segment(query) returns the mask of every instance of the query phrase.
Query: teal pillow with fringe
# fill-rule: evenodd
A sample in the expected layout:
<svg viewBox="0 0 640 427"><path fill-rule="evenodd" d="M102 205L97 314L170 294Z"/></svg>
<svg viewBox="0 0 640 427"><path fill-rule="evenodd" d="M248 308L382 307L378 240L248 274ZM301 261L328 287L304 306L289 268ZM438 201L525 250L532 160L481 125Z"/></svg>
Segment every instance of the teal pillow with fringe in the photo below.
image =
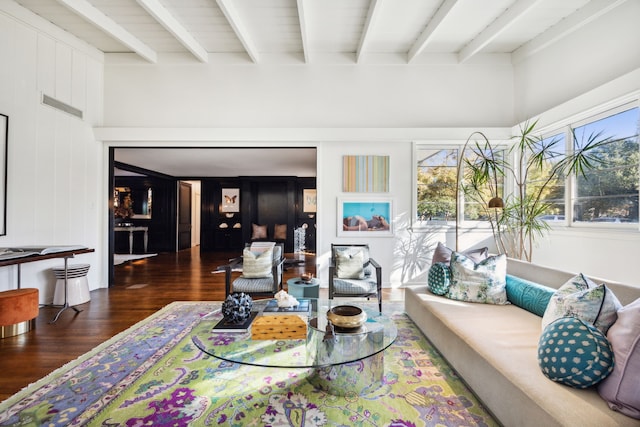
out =
<svg viewBox="0 0 640 427"><path fill-rule="evenodd" d="M541 317L543 316L551 298L556 290L552 288L511 275L506 275L506 287L507 299L513 304Z"/></svg>

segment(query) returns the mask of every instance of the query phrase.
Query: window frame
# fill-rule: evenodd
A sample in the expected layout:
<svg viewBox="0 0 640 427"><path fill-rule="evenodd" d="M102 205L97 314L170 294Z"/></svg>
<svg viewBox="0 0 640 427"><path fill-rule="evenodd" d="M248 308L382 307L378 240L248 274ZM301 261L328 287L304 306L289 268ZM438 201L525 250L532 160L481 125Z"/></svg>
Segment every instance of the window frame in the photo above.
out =
<svg viewBox="0 0 640 427"><path fill-rule="evenodd" d="M464 197L459 197L463 201L456 200L457 212L455 221L450 221L445 224L425 224L417 218L418 204L418 155L419 151L426 148L436 150L456 149L460 155L465 148L465 140L458 138L433 138L433 139L413 141L412 148L413 175L410 229L416 232L440 232L454 229L459 223L467 228L491 230L487 221L466 221L458 216L464 211L459 208L459 204L464 205ZM640 108L640 91L625 96L586 110L572 116L548 124L537 130L536 134L543 138L563 133L565 142L565 153L573 152L574 148L573 129L608 117L633 108ZM574 191L577 191L577 179L574 175L570 175L565 178L564 204L565 208L565 220L549 222L550 228L558 228L578 230L597 229L626 231L631 230L640 231L640 223L592 222L582 221L574 223ZM492 148L504 148L509 149L513 142L497 138L494 142L490 139ZM514 191L514 183L506 179L503 185L504 196L506 197ZM513 126L511 134L517 134L519 126ZM507 159L513 164L515 159L512 152ZM640 170L640 161L638 166Z"/></svg>

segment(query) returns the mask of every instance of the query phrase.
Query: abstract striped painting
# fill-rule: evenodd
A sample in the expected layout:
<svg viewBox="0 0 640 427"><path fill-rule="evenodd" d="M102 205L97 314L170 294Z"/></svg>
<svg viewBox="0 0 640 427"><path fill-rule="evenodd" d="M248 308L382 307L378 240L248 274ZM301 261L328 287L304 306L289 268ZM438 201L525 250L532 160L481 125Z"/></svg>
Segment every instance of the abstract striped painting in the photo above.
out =
<svg viewBox="0 0 640 427"><path fill-rule="evenodd" d="M343 156L343 192L389 192L389 156L349 156Z"/></svg>

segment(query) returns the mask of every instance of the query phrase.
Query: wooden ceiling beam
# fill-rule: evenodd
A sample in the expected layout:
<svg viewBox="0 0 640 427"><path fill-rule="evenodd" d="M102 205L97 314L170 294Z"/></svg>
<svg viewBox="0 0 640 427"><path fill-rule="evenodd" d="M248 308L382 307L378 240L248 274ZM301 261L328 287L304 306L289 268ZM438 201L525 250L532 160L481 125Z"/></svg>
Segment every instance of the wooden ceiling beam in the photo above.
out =
<svg viewBox="0 0 640 427"><path fill-rule="evenodd" d="M513 25L523 16L535 7L544 0L518 0L476 37L459 52L458 57L459 63L465 62L478 53L505 31Z"/></svg>
<svg viewBox="0 0 640 427"><path fill-rule="evenodd" d="M454 7L459 3L459 0L445 0L436 12L433 17L412 46L407 54L407 59L408 63L412 62L426 47L433 38L437 30L445 19L449 16Z"/></svg>
<svg viewBox="0 0 640 427"><path fill-rule="evenodd" d="M259 54L253 42L248 28L242 20L236 8L233 4L231 0L216 0L216 2L223 13L251 59L255 63L259 63Z"/></svg>
<svg viewBox="0 0 640 427"><path fill-rule="evenodd" d="M170 33L187 49L199 60L204 63L208 63L208 53L183 25L157 0L136 0L138 4L142 7L159 23Z"/></svg>
<svg viewBox="0 0 640 427"><path fill-rule="evenodd" d="M359 43L356 53L356 62L360 62L363 53L366 52L366 48L371 38L371 33L379 14L383 0L371 0L367 16L362 34Z"/></svg>
<svg viewBox="0 0 640 427"><path fill-rule="evenodd" d="M555 43L570 34L587 25L606 13L627 2L627 0L592 0L583 7L567 17L551 28L542 34L526 43L512 53L512 62L517 63Z"/></svg>
<svg viewBox="0 0 640 427"><path fill-rule="evenodd" d="M147 45L106 15L96 8L86 0L56 0L60 3L76 14L105 32L118 41L131 49L136 53L146 60L152 63L157 63L157 53Z"/></svg>

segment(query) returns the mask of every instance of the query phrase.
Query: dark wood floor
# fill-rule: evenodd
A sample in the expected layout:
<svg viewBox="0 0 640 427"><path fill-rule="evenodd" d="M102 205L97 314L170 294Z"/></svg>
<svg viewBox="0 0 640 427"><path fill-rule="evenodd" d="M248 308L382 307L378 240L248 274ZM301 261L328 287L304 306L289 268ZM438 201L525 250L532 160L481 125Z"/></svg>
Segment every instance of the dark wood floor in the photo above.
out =
<svg viewBox="0 0 640 427"><path fill-rule="evenodd" d="M60 309L53 308L41 308L34 330L18 336L0 339L0 402L24 387L90 350L96 346L174 301L220 301L224 299L224 274L211 274L216 266L224 264L237 253L207 253L201 254L198 247L175 253L160 254L155 257L129 262L115 267L115 285L108 289L99 289L91 292L91 301L78 307L83 312L77 313L72 309L65 310L54 324L49 323ZM315 256L306 255L306 265L292 266L285 271L284 280L298 276L304 271L315 272ZM404 295L401 290L384 290L383 299L402 299ZM326 288L320 294L326 296Z"/></svg>

